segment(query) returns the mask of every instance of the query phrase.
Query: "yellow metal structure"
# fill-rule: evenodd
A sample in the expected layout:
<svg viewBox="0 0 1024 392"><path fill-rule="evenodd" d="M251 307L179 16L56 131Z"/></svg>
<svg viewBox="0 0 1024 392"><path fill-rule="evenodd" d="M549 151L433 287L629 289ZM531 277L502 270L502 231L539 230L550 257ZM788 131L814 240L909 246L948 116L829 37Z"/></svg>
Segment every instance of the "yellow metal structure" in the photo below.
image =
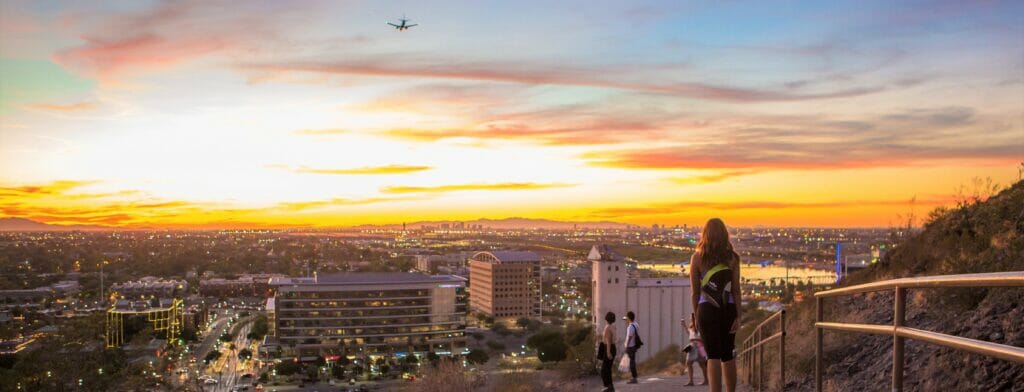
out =
<svg viewBox="0 0 1024 392"><path fill-rule="evenodd" d="M106 324L106 347L111 348L121 347L124 343L124 329L125 317L144 316L156 333L163 333L168 344L177 345L181 334L184 323L184 311L183 300L174 298L168 307L153 307L142 310L118 309L113 306L107 311Z"/></svg>

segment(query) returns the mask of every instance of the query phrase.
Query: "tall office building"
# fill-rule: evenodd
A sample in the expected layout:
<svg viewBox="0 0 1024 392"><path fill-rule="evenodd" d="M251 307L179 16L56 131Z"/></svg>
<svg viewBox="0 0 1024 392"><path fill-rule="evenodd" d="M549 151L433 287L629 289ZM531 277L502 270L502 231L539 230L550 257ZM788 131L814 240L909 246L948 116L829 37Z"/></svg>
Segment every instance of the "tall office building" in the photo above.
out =
<svg viewBox="0 0 1024 392"><path fill-rule="evenodd" d="M470 279L470 302L473 310L498 318L516 319L521 317L536 318L541 317L541 258L535 253L526 251L497 251L493 252L478 252L469 259Z"/></svg>
<svg viewBox="0 0 1024 392"><path fill-rule="evenodd" d="M297 278L273 277L269 283L277 290L272 304L267 306L273 309L273 333L285 356L336 355L359 355L424 353L431 351L440 355L465 353L465 328L466 302L465 279L456 276L444 275L433 276L413 273L350 273Z"/></svg>
<svg viewBox="0 0 1024 392"><path fill-rule="evenodd" d="M593 321L597 331L602 331L605 324L604 317L607 312L614 312L619 319L615 323L617 337L625 337L626 323L621 319L629 310L636 314L640 335L645 345L637 354L637 359L642 362L672 344L684 347L689 339L686 331L680 325L680 319L688 319L692 310L689 279L684 277L674 278L634 278L629 275L624 258L605 245L594 245L587 258L591 263L593 297Z"/></svg>

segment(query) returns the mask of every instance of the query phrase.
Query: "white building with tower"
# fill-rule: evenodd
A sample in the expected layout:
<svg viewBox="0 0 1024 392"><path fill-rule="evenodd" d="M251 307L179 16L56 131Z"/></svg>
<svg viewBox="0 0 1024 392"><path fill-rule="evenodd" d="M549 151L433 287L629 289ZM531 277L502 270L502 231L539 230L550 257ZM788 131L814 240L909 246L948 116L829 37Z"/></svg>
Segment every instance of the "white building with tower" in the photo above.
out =
<svg viewBox="0 0 1024 392"><path fill-rule="evenodd" d="M606 245L594 245L588 256L592 271L593 303L593 321L599 334L605 326L604 315L610 311L616 314L616 333L620 354L625 352L624 346L626 323L621 319L630 310L636 314L636 321L639 325L639 333L644 345L637 353L637 360L642 362L662 350L673 344L680 348L685 347L689 339L687 332L680 324L681 319L689 320L692 309L690 302L691 289L689 279L681 276L677 278L637 278L631 277L626 267L626 260Z"/></svg>

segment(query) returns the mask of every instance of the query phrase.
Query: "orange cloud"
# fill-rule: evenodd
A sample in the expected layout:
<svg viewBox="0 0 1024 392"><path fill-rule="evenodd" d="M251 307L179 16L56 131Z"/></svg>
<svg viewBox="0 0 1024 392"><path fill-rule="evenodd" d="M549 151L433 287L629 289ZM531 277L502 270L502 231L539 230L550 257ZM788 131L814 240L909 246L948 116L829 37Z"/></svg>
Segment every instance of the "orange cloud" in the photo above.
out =
<svg viewBox="0 0 1024 392"><path fill-rule="evenodd" d="M380 190L384 193L396 194L409 193L439 193L465 191L497 191L520 190L531 190L570 187L575 185L563 184L523 183L494 183L490 184L461 184L434 186L430 187L424 186L393 186L385 187Z"/></svg>
<svg viewBox="0 0 1024 392"><path fill-rule="evenodd" d="M83 186L95 183L95 181L85 181L60 180L42 185L31 185L12 187L0 187L0 197L9 196L40 195L47 195L62 194L69 190Z"/></svg>
<svg viewBox="0 0 1024 392"><path fill-rule="evenodd" d="M352 199L340 198L336 198L324 200L320 200L293 202L286 202L277 204L274 208L276 208L293 211L331 207L353 206L400 201L413 200L419 198L407 197L395 198L377 197L375 198Z"/></svg>
<svg viewBox="0 0 1024 392"><path fill-rule="evenodd" d="M296 131L295 130L295 134L302 135L311 136L315 136L336 135L349 133L349 131L344 129L332 128L326 129L304 129Z"/></svg>
<svg viewBox="0 0 1024 392"><path fill-rule="evenodd" d="M704 184L720 182L729 179L756 173L752 170L735 170L733 171L724 171L712 174L700 175L682 178L670 178L669 181L678 184L686 185L695 184Z"/></svg>
<svg viewBox="0 0 1024 392"><path fill-rule="evenodd" d="M94 109L97 105L93 102L77 102L79 103L65 104L54 104L42 103L29 105L30 108L49 111L62 112L75 112L86 111Z"/></svg>
<svg viewBox="0 0 1024 392"><path fill-rule="evenodd" d="M519 140L537 142L549 145L585 145L612 144L635 140L636 136L633 132L651 130L647 125L618 122L608 122L570 127L552 128L532 128L521 124L503 125L489 125L479 129L414 129L404 128L387 130L385 134L396 138L426 141L433 141L452 138L465 138ZM652 136L652 132L646 132L645 135Z"/></svg>
<svg viewBox="0 0 1024 392"><path fill-rule="evenodd" d="M290 170L297 173L310 174L343 175L381 175L404 174L430 170L434 168L429 166L401 165L394 165L378 166L338 169L313 168L304 166L290 169Z"/></svg>
<svg viewBox="0 0 1024 392"><path fill-rule="evenodd" d="M591 217L610 218L651 215L665 215L691 212L695 210L699 211L716 210L722 211L743 210L817 209L825 208L907 206L913 205L924 206L939 206L951 203L952 199L915 200L861 200L843 201L809 202L746 201L724 202L692 201L658 204L640 207L622 207L599 209L591 212Z"/></svg>

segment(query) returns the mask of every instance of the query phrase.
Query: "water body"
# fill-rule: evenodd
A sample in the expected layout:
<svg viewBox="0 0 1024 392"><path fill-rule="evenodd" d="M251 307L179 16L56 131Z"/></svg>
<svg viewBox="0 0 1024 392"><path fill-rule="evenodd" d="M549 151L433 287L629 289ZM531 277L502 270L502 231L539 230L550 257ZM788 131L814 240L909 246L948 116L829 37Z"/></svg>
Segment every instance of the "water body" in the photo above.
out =
<svg viewBox="0 0 1024 392"><path fill-rule="evenodd" d="M787 273L791 281L795 279L806 281L808 279L825 281L826 280L834 281L836 276L834 270L827 270L807 268L788 268L772 265L766 266L762 266L758 264L743 264L741 267L742 279L748 281L769 281L773 279L780 280L786 279ZM674 273L681 273L683 267L678 264L639 264L638 268Z"/></svg>

